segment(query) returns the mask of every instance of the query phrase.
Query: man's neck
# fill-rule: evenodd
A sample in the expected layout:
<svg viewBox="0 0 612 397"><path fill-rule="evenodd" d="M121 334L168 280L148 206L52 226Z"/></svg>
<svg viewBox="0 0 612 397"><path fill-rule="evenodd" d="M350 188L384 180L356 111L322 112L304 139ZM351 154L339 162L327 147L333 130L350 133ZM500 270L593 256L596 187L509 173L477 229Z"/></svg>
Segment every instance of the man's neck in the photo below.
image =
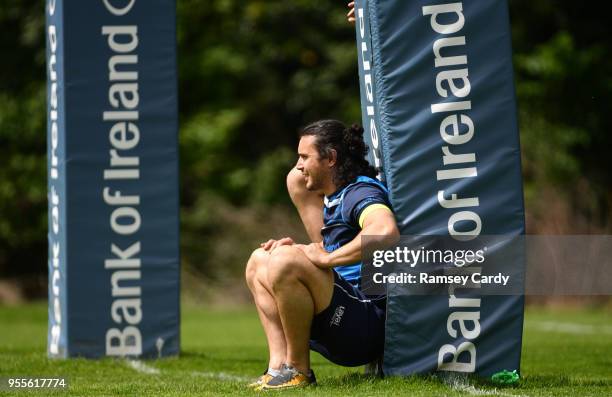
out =
<svg viewBox="0 0 612 397"><path fill-rule="evenodd" d="M322 192L323 190L324 195L328 197L334 194L338 189L338 188L334 183L330 181L327 185L323 187Z"/></svg>

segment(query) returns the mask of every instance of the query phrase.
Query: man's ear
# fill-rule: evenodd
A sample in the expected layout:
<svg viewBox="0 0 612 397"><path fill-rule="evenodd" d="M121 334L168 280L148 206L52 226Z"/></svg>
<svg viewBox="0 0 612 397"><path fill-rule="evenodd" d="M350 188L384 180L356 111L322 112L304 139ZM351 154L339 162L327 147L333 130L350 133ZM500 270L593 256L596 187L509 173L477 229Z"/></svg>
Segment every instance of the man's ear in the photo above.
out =
<svg viewBox="0 0 612 397"><path fill-rule="evenodd" d="M329 165L330 167L334 166L337 162L337 152L335 149L331 149L329 152L329 159L328 157Z"/></svg>

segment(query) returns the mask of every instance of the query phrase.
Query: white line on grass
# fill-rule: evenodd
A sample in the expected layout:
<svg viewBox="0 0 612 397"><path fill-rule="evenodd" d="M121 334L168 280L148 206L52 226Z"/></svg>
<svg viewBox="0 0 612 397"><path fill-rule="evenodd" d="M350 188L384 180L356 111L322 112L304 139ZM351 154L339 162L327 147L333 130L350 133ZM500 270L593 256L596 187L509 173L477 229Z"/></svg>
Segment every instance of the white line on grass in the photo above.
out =
<svg viewBox="0 0 612 397"><path fill-rule="evenodd" d="M147 365L143 362L138 360L126 360L127 364L132 368L141 373L147 374L156 375L160 374L161 371L158 369Z"/></svg>
<svg viewBox="0 0 612 397"><path fill-rule="evenodd" d="M481 396L492 395L506 397L527 397L527 396L509 393L503 391L496 388L492 389L481 389L469 384L469 380L465 378L456 376L449 374L447 378L443 379L444 383L445 383L453 390L466 393L470 395L477 396Z"/></svg>
<svg viewBox="0 0 612 397"><path fill-rule="evenodd" d="M253 380L249 377L230 374L223 372L212 372L192 371L190 375L225 381L246 382Z"/></svg>
<svg viewBox="0 0 612 397"><path fill-rule="evenodd" d="M579 334L612 334L612 327L603 325L598 326L594 325L562 322L546 321L528 323L527 325L542 331L555 331L564 333Z"/></svg>
<svg viewBox="0 0 612 397"><path fill-rule="evenodd" d="M245 382L252 380L251 378L247 377L230 374L223 372L210 372L192 371L191 375L224 381ZM151 375L158 375L162 372L158 369L148 365L141 361L137 360L126 360L127 365L138 372Z"/></svg>
<svg viewBox="0 0 612 397"><path fill-rule="evenodd" d="M464 392L471 395L478 396L482 396L491 395L507 397L528 397L526 396L509 393L504 392L497 389L481 389L477 388L472 385L452 385L451 388L457 391Z"/></svg>

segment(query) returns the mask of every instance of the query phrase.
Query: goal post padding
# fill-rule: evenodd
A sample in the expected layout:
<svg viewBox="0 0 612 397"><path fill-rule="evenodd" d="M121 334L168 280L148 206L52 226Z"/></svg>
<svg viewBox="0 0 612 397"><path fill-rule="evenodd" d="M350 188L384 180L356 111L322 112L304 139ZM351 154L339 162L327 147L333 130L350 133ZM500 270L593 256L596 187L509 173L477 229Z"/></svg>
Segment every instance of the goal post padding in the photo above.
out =
<svg viewBox="0 0 612 397"><path fill-rule="evenodd" d="M513 236L524 234L524 212L516 104L513 77L508 6L504 0L469 0L458 2L432 0L400 1L358 0L356 4L356 27L363 123L370 150L370 161L380 169L380 177L386 181L402 235L449 235L452 228L466 228L480 235L498 235ZM385 347L383 367L385 374L402 375L443 371L473 373L488 376L501 370L519 370L521 350L524 303L524 296L481 296L477 307L451 307L448 295L412 296L389 289ZM453 313L477 312L479 331L463 335ZM456 201L445 207L441 205L439 194L446 200L472 198L478 201ZM524 261L518 256L513 266L524 268ZM473 331L476 325L469 321L464 324Z"/></svg>
<svg viewBox="0 0 612 397"><path fill-rule="evenodd" d="M175 0L136 1L132 0L47 0L45 4L48 90L48 122L49 262L49 303L48 356L53 357L95 357L110 356L157 357L179 354L179 225L176 42Z"/></svg>

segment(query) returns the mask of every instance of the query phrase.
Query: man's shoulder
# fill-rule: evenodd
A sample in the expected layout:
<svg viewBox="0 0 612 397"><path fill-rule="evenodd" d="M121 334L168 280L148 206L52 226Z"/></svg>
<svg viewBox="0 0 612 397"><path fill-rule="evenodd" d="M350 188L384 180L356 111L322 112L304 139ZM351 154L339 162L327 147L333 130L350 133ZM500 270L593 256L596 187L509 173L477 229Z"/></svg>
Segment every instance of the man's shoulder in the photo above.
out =
<svg viewBox="0 0 612 397"><path fill-rule="evenodd" d="M382 194L387 197L388 193L386 186L381 182L372 178L366 177L358 177L351 183L346 187L344 193L344 197L347 198L347 196L355 197L356 196L363 196L367 197L374 193Z"/></svg>

